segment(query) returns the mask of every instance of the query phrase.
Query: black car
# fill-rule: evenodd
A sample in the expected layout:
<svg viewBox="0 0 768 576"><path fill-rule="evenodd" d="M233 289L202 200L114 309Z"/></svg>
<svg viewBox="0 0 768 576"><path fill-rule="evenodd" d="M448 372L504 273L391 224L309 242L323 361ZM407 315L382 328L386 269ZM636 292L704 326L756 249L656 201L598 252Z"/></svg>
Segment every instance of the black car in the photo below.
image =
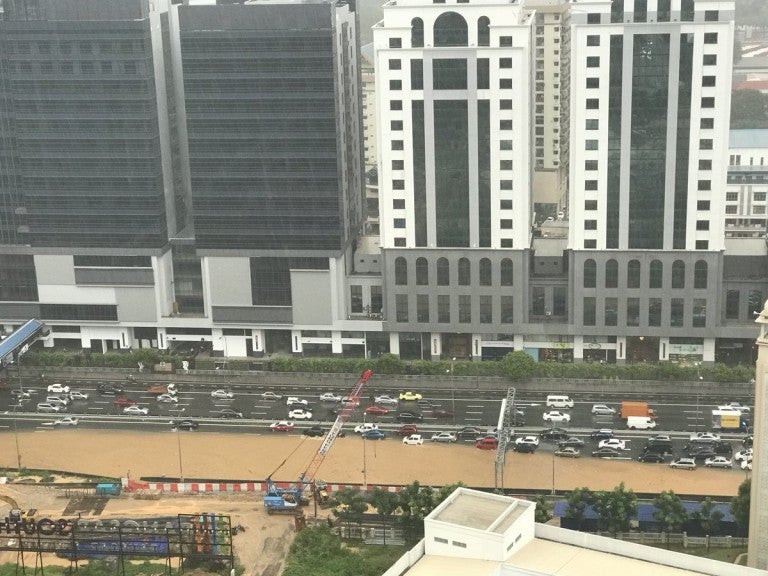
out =
<svg viewBox="0 0 768 576"><path fill-rule="evenodd" d="M584 446L585 442L581 438L575 437L569 437L559 442L558 443L558 447L562 448L565 447L573 447L580 448Z"/></svg>
<svg viewBox="0 0 768 576"><path fill-rule="evenodd" d="M604 447L592 452L592 457L611 458L623 456L621 452L612 448Z"/></svg>
<svg viewBox="0 0 768 576"><path fill-rule="evenodd" d="M598 430L591 431L590 438L600 440L614 438L614 431L610 429L600 429Z"/></svg>
<svg viewBox="0 0 768 576"><path fill-rule="evenodd" d="M666 461L663 454L657 452L649 451L639 456L637 459L639 462L652 463L662 463Z"/></svg>
<svg viewBox="0 0 768 576"><path fill-rule="evenodd" d="M471 427L464 427L457 432L457 438L463 440L470 440L474 441L484 433L477 428Z"/></svg>
<svg viewBox="0 0 768 576"><path fill-rule="evenodd" d="M730 442L725 441L715 442L712 447L718 455L729 455L733 453L733 448Z"/></svg>
<svg viewBox="0 0 768 576"><path fill-rule="evenodd" d="M189 419L185 419L177 422L172 422L172 427L179 430L194 430L199 427L199 423L195 421Z"/></svg>
<svg viewBox="0 0 768 576"><path fill-rule="evenodd" d="M308 428L303 431L303 435L311 437L319 437L325 435L323 430L319 425L315 425L309 428Z"/></svg>
<svg viewBox="0 0 768 576"><path fill-rule="evenodd" d="M239 419L243 418L243 414L232 409L228 408L225 408L219 411L219 418L224 419Z"/></svg>
<svg viewBox="0 0 768 576"><path fill-rule="evenodd" d="M743 446L747 447L752 447L753 443L753 435L751 434L743 438L742 442Z"/></svg>
<svg viewBox="0 0 768 576"><path fill-rule="evenodd" d="M570 435L567 429L556 427L543 429L539 434L540 438L545 440L552 441L559 441L567 439Z"/></svg>
<svg viewBox="0 0 768 576"><path fill-rule="evenodd" d="M124 393L124 389L120 386L101 383L97 386L97 390L99 394L106 395L119 395Z"/></svg>
<svg viewBox="0 0 768 576"><path fill-rule="evenodd" d="M421 413L405 411L402 411L397 413L397 420L401 422L419 422L423 420L423 417Z"/></svg>
<svg viewBox="0 0 768 576"><path fill-rule="evenodd" d="M711 458L717 455L713 449L709 448L695 448L687 451L684 448L684 451L687 457L697 460L704 460L708 458Z"/></svg>
<svg viewBox="0 0 768 576"><path fill-rule="evenodd" d="M642 451L646 454L650 453L661 454L671 454L673 451L671 443L670 444L655 442L648 442Z"/></svg>
<svg viewBox="0 0 768 576"><path fill-rule="evenodd" d="M534 444L522 443L520 444L516 444L514 448L515 451L521 453L534 453L538 447Z"/></svg>

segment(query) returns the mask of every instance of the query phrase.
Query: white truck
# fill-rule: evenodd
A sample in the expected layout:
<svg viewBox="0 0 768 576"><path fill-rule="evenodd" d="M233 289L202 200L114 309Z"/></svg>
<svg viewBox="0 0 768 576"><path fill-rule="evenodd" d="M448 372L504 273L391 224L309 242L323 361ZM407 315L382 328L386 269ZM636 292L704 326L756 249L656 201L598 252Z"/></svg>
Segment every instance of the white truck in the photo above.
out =
<svg viewBox="0 0 768 576"><path fill-rule="evenodd" d="M656 426L656 420L648 416L628 416L627 419L627 427L633 430L638 429L642 430L647 429L654 429Z"/></svg>

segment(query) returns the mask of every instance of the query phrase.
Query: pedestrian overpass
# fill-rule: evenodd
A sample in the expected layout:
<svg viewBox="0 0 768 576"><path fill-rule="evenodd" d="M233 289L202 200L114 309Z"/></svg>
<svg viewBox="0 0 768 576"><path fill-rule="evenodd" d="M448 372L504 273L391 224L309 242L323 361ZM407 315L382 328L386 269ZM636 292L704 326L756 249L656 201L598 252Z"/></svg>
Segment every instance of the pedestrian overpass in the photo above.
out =
<svg viewBox="0 0 768 576"><path fill-rule="evenodd" d="M19 357L27 351L32 343L33 343L41 336L47 334L48 329L42 322L36 319L31 319L0 342L0 370L3 370L7 365L17 361Z"/></svg>

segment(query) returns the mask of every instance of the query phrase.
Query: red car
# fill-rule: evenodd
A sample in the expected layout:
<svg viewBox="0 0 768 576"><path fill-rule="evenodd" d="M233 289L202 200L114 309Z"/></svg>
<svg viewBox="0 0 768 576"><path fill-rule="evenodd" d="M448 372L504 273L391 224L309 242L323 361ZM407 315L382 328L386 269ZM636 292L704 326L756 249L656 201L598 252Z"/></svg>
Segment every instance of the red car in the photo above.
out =
<svg viewBox="0 0 768 576"><path fill-rule="evenodd" d="M493 437L486 437L480 439L476 441L476 447L480 449L487 450L495 450L498 446L498 440Z"/></svg>
<svg viewBox="0 0 768 576"><path fill-rule="evenodd" d="M294 426L293 422L284 421L280 421L274 423L270 425L271 431L282 432L287 432L293 430Z"/></svg>
<svg viewBox="0 0 768 576"><path fill-rule="evenodd" d="M388 414L389 410L381 406L373 404L365 408L365 412L368 414L377 415L383 415Z"/></svg>
<svg viewBox="0 0 768 576"><path fill-rule="evenodd" d="M432 415L437 418L450 418L454 416L454 414L452 411L445 409L435 409L432 411Z"/></svg>
<svg viewBox="0 0 768 576"><path fill-rule="evenodd" d="M401 427L396 433L400 436L405 437L409 436L413 434L418 434L418 430L416 425L412 424L406 424Z"/></svg>
<svg viewBox="0 0 768 576"><path fill-rule="evenodd" d="M124 408L136 405L138 403L134 400L130 399L126 397L119 397L114 400L114 405L118 408Z"/></svg>

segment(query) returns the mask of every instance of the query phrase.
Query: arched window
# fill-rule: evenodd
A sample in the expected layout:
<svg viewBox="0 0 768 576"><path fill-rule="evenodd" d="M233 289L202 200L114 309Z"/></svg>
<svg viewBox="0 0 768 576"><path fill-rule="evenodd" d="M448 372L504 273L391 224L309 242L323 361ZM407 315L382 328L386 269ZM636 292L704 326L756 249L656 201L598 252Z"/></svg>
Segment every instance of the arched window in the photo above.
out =
<svg viewBox="0 0 768 576"><path fill-rule="evenodd" d="M478 19L477 30L478 42L478 46L490 46L490 31L489 29L490 21L488 17L483 16Z"/></svg>
<svg viewBox="0 0 768 576"><path fill-rule="evenodd" d="M502 286L512 286L514 274L513 273L513 264L512 260L508 258L504 258L501 262L501 282L500 282Z"/></svg>
<svg viewBox="0 0 768 576"><path fill-rule="evenodd" d="M399 257L395 259L395 285L408 285L408 277L407 262L404 257Z"/></svg>
<svg viewBox="0 0 768 576"><path fill-rule="evenodd" d="M663 284L663 265L661 261L657 260L653 260L650 265L649 288L662 288Z"/></svg>
<svg viewBox="0 0 768 576"><path fill-rule="evenodd" d="M629 261L627 271L627 288L640 288L640 283L641 267L639 261L634 259Z"/></svg>
<svg viewBox="0 0 768 576"><path fill-rule="evenodd" d="M468 27L466 22L462 16L454 12L445 12L436 19L434 26L434 47L468 46Z"/></svg>
<svg viewBox="0 0 768 576"><path fill-rule="evenodd" d="M596 288L596 272L597 268L595 260L589 259L584 262L584 288Z"/></svg>
<svg viewBox="0 0 768 576"><path fill-rule="evenodd" d="M491 261L487 258L481 258L479 265L479 282L481 286L492 286L492 266Z"/></svg>
<svg viewBox="0 0 768 576"><path fill-rule="evenodd" d="M458 280L459 285L466 286L471 285L471 272L470 261L466 258L460 258L458 264Z"/></svg>
<svg viewBox="0 0 768 576"><path fill-rule="evenodd" d="M685 289L685 263L680 260L676 260L672 266L672 289Z"/></svg>
<svg viewBox="0 0 768 576"><path fill-rule="evenodd" d="M605 267L605 288L618 288L618 263L615 259L611 259L606 262Z"/></svg>
<svg viewBox="0 0 768 576"><path fill-rule="evenodd" d="M429 285L429 280L428 263L426 258L421 257L416 259L416 285Z"/></svg>
<svg viewBox="0 0 768 576"><path fill-rule="evenodd" d="M414 18L411 22L411 47L424 47L424 26L422 18Z"/></svg>
<svg viewBox="0 0 768 576"><path fill-rule="evenodd" d="M707 287L708 266L706 262L702 260L700 260L695 263L694 274L694 289L706 289Z"/></svg>
<svg viewBox="0 0 768 576"><path fill-rule="evenodd" d="M437 284L440 286L448 286L450 283L450 268L449 263L447 259L442 257L437 260Z"/></svg>

